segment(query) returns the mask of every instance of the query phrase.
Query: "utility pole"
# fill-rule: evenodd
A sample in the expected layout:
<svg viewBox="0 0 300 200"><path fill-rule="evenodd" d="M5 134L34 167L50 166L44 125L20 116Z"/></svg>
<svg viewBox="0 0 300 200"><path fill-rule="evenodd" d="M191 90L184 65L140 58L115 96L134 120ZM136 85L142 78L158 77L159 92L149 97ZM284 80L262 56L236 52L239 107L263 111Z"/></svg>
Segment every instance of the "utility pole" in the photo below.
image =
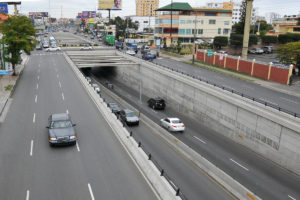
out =
<svg viewBox="0 0 300 200"><path fill-rule="evenodd" d="M249 41L250 24L251 16L251 15L253 0L246 0L246 14L245 21L244 32L243 43L242 54L242 58L246 59L247 57Z"/></svg>
<svg viewBox="0 0 300 200"><path fill-rule="evenodd" d="M194 34L193 47L193 53L192 64L194 64L195 60L195 43L197 28L196 30L197 18L197 14L195 14L194 30Z"/></svg>
<svg viewBox="0 0 300 200"><path fill-rule="evenodd" d="M14 4L14 15L18 15L17 4Z"/></svg>
<svg viewBox="0 0 300 200"><path fill-rule="evenodd" d="M171 26L170 33L171 45L172 43L172 12L173 6L172 8L173 4L172 6L173 2L173 0L171 0Z"/></svg>

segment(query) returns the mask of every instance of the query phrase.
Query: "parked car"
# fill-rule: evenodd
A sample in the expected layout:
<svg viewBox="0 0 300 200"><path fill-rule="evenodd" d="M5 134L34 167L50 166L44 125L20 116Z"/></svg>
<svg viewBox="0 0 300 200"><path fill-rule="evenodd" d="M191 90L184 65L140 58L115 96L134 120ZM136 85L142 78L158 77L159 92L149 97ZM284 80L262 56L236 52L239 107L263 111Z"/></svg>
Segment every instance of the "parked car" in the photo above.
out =
<svg viewBox="0 0 300 200"><path fill-rule="evenodd" d="M49 48L49 43L45 42L43 44L43 48Z"/></svg>
<svg viewBox="0 0 300 200"><path fill-rule="evenodd" d="M61 51L61 48L59 47L50 47L44 50L48 52Z"/></svg>
<svg viewBox="0 0 300 200"><path fill-rule="evenodd" d="M205 42L205 41L201 39L198 39L194 42L197 44L201 44Z"/></svg>
<svg viewBox="0 0 300 200"><path fill-rule="evenodd" d="M126 123L128 125L139 125L139 118L135 112L131 110L127 109L123 109L125 110L121 110L120 113L120 119Z"/></svg>
<svg viewBox="0 0 300 200"><path fill-rule="evenodd" d="M145 45L141 47L141 54L146 54L144 53L150 52L150 47L146 45Z"/></svg>
<svg viewBox="0 0 300 200"><path fill-rule="evenodd" d="M263 54L264 53L263 49L259 48L253 48L249 50L248 53L255 54Z"/></svg>
<svg viewBox="0 0 300 200"><path fill-rule="evenodd" d="M84 46L79 49L81 50L93 50L93 47L88 45L89 46Z"/></svg>
<svg viewBox="0 0 300 200"><path fill-rule="evenodd" d="M126 54L128 54L132 56L135 56L136 55L135 51L134 51L131 49L130 49L126 51Z"/></svg>
<svg viewBox="0 0 300 200"><path fill-rule="evenodd" d="M154 109L163 109L161 110L165 109L166 104L165 103L164 99L158 97L156 98L150 98L147 102L149 107L153 108Z"/></svg>
<svg viewBox="0 0 300 200"><path fill-rule="evenodd" d="M222 50L218 50L220 51L217 51L217 53L223 54L227 54L227 51Z"/></svg>
<svg viewBox="0 0 300 200"><path fill-rule="evenodd" d="M49 129L48 133L49 135L49 142L50 146L68 144L74 144L75 146L77 139L77 135L75 131L74 127L77 124L73 124L70 117L67 113L61 113L59 114L52 114L48 119L48 125L49 126L45 127Z"/></svg>
<svg viewBox="0 0 300 200"><path fill-rule="evenodd" d="M117 103L116 103L110 102L112 103L108 103L108 107L111 109L114 114L120 114L120 110L121 111Z"/></svg>
<svg viewBox="0 0 300 200"><path fill-rule="evenodd" d="M266 53L267 54L275 52L274 51L274 50L273 46L266 46L262 47L262 48L265 54Z"/></svg>
<svg viewBox="0 0 300 200"><path fill-rule="evenodd" d="M99 85L94 83L94 84L91 85L97 93L100 93L100 89Z"/></svg>
<svg viewBox="0 0 300 200"><path fill-rule="evenodd" d="M36 46L36 50L42 50L42 46L39 44L37 45Z"/></svg>
<svg viewBox="0 0 300 200"><path fill-rule="evenodd" d="M169 131L179 132L183 132L185 130L185 126L181 120L177 118L164 118L160 120L161 126L165 128Z"/></svg>
<svg viewBox="0 0 300 200"><path fill-rule="evenodd" d="M147 60L152 60L156 58L156 55L151 53L152 52L146 52L148 53L144 53L142 56L142 59Z"/></svg>
<svg viewBox="0 0 300 200"><path fill-rule="evenodd" d="M86 80L89 82L87 83L91 83L91 78L90 77L86 77Z"/></svg>

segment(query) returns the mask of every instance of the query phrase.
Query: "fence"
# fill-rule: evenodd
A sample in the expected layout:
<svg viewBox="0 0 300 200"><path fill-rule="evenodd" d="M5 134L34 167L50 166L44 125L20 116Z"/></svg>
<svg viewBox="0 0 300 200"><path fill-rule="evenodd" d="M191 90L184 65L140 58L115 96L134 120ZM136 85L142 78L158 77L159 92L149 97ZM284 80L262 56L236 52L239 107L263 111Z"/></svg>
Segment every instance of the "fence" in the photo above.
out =
<svg viewBox="0 0 300 200"><path fill-rule="evenodd" d="M283 84L289 84L290 80L290 77L292 73L292 66L288 66L275 64L271 63L267 64L258 62L254 59L251 61L242 59L241 57L234 57L230 56L221 54L217 54L216 52L211 56L207 56L207 51L197 50L196 59L205 63L215 65L220 67L229 69L240 72L267 80L271 80Z"/></svg>

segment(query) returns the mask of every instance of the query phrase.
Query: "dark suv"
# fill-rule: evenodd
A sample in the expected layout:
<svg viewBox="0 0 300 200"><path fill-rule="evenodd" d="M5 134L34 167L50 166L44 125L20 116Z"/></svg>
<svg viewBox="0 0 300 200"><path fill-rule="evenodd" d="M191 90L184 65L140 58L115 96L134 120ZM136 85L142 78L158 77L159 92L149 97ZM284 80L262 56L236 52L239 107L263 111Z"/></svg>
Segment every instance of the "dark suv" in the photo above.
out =
<svg viewBox="0 0 300 200"><path fill-rule="evenodd" d="M74 129L75 124L72 124L70 116L66 113L63 113L59 114L51 114L48 120L48 125L49 126L45 127L49 129L49 142L50 146L62 144L76 144L77 137L76 133Z"/></svg>
<svg viewBox="0 0 300 200"><path fill-rule="evenodd" d="M166 105L164 100L161 98L150 98L147 102L149 106L150 107L154 109L159 109L164 110Z"/></svg>

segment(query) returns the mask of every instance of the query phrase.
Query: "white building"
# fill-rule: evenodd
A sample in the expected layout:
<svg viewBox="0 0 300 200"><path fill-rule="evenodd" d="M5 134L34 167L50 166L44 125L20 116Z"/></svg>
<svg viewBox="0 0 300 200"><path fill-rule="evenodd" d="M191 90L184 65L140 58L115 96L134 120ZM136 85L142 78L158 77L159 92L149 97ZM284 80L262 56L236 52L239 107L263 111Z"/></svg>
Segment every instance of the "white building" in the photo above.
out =
<svg viewBox="0 0 300 200"><path fill-rule="evenodd" d="M240 21L242 8L242 2L234 2L234 5L232 11L232 24L238 23ZM229 2L211 2L206 4L206 6L210 8L223 8L227 6ZM251 24L255 24L256 21L258 17L258 8L256 7L254 8L252 8L251 19Z"/></svg>
<svg viewBox="0 0 300 200"><path fill-rule="evenodd" d="M138 23L138 28L137 32L147 32L145 31L149 29L149 28L153 30L155 29L155 16L151 17L147 16L137 16L131 15L133 16L127 16L124 18L129 18L133 21L132 22Z"/></svg>

